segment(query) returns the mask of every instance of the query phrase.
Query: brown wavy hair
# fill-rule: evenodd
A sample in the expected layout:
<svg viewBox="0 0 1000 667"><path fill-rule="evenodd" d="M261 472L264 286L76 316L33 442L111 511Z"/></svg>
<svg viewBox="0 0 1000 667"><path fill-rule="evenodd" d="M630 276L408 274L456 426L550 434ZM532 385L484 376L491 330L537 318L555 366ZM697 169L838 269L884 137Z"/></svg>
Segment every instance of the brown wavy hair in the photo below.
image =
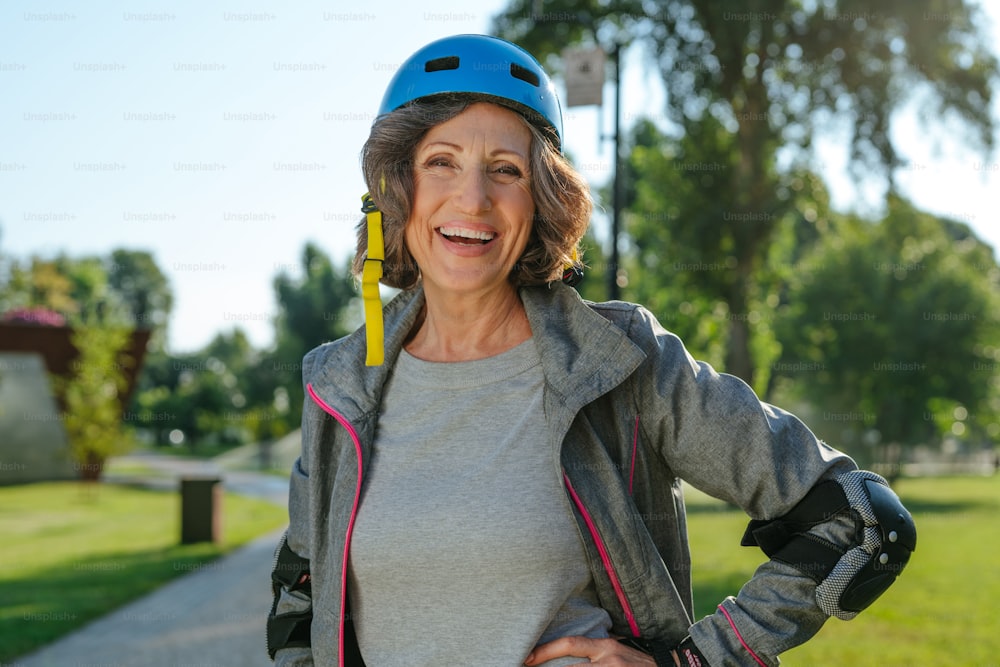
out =
<svg viewBox="0 0 1000 667"><path fill-rule="evenodd" d="M531 191L535 206L532 230L526 249L510 273L510 280L515 287L544 284L560 278L564 267L579 260L579 244L588 226L593 206L588 184L559 151L551 128L536 125L526 119L524 111L496 99L465 94L443 94L421 100L377 118L361 153L363 174L375 204L382 213L385 250L382 283L395 288L410 289L418 284L420 276L419 268L405 245L404 232L411 211L414 187L414 155L416 147L431 128L456 116L473 103L483 101L497 102L516 111L532 135L529 161ZM352 271L359 280L367 253L367 216L357 224L357 250L352 266Z"/></svg>

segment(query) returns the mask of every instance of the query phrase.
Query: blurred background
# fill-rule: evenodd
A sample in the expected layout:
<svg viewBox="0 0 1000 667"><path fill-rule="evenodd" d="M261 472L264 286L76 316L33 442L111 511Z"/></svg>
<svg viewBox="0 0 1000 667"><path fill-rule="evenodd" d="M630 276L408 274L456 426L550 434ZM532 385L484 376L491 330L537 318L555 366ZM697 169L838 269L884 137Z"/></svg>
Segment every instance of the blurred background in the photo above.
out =
<svg viewBox="0 0 1000 667"><path fill-rule="evenodd" d="M998 156L1000 4L984 0L762 0L741 6L704 0L471 0L422 3L376 0L354 5L330 2L13 2L0 9L0 483L104 477L140 464L124 454L184 455L283 477L298 448L301 357L313 346L346 334L362 322L358 291L348 272L364 186L357 159L385 87L405 57L432 39L462 32L497 34L523 45L543 62L565 94L581 77L588 96L565 106L565 151L591 183L598 206L587 242L584 297L641 301L700 358L744 379L762 398L798 413L817 434L889 478L968 480L992 476L1000 465L1000 228L995 203L1000 187Z"/></svg>

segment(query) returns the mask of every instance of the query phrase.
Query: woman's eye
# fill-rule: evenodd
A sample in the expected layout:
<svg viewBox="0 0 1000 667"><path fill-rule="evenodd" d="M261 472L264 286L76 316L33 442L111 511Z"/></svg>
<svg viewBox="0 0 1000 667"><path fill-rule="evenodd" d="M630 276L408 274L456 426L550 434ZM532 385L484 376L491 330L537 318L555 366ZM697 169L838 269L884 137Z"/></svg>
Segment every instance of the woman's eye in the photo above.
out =
<svg viewBox="0 0 1000 667"><path fill-rule="evenodd" d="M505 176L516 178L522 177L522 171L517 166L508 164L498 166L494 169L495 173Z"/></svg>
<svg viewBox="0 0 1000 667"><path fill-rule="evenodd" d="M432 155L423 159L421 163L424 169L443 167L450 167L454 166L454 161L449 155L436 154L438 155Z"/></svg>

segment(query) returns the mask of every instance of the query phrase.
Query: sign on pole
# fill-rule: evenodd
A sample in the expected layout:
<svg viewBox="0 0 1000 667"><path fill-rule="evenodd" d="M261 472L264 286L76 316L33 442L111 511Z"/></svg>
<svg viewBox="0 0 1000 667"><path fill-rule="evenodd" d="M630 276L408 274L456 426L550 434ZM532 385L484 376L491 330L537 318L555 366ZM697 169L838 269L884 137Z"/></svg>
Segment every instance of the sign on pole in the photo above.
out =
<svg viewBox="0 0 1000 667"><path fill-rule="evenodd" d="M572 48L564 50L562 54L565 65L566 101L566 107L592 105L601 105L603 88L605 77L605 51L599 47L589 48Z"/></svg>

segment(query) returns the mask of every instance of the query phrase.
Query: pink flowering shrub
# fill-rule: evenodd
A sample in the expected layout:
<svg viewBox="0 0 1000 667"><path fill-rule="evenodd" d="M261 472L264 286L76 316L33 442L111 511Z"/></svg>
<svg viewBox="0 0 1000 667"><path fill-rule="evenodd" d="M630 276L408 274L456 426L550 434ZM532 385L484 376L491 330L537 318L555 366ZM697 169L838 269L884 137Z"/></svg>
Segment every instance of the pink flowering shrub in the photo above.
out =
<svg viewBox="0 0 1000 667"><path fill-rule="evenodd" d="M0 321L12 323L23 323L44 326L64 326L66 321L64 316L54 311L44 307L37 306L35 307L21 307L12 309L3 314Z"/></svg>

